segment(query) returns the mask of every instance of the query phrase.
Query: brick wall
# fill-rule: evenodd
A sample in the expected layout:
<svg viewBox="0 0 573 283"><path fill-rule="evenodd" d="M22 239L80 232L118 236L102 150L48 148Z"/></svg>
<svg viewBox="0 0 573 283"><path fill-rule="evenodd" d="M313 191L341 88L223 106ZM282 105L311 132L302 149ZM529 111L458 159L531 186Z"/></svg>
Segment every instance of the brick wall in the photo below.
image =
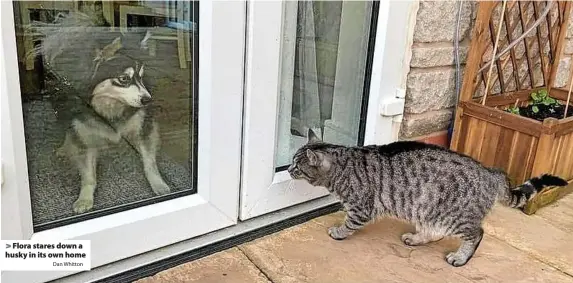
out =
<svg viewBox="0 0 573 283"><path fill-rule="evenodd" d="M405 112L400 134L400 139L411 139L446 130L451 122L455 96L455 87L454 40L456 23L457 5L455 1L420 1L414 31L414 39L412 47L412 55L410 63L410 71L407 77L406 90L406 101ZM469 45L469 37L475 16L475 2L463 2L462 19L460 23L460 60L463 69Z"/></svg>
<svg viewBox="0 0 573 283"><path fill-rule="evenodd" d="M455 81L454 40L457 15L457 5L455 1L420 1L415 23L410 66L410 71L407 77L406 90L406 103L403 121L400 132L400 139L407 139L424 140L433 142L438 140L445 145L445 138L446 132L451 122L455 100ZM463 4L460 31L460 60L462 72L461 77L462 81L466 57L469 47L471 30L474 24L478 4L474 1L465 1ZM570 56L563 56L557 81L556 86L565 86L569 74ZM568 40L564 54L573 54L573 39L569 38L573 35L573 20L571 20L568 27Z"/></svg>

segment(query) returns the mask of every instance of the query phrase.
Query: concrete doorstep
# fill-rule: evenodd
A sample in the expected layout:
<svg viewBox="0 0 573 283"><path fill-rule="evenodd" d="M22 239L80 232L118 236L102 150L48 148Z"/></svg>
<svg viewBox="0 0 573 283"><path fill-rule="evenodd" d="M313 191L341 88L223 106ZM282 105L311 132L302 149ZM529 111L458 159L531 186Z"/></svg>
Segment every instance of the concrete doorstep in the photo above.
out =
<svg viewBox="0 0 573 283"><path fill-rule="evenodd" d="M553 205L542 209L536 215L528 216L517 210L497 206L486 220L484 227L486 234L477 252L467 265L457 268L452 267L444 261L445 254L458 248L459 242L451 238L423 246L413 247L405 246L400 240L400 234L414 230L412 226L390 219L383 219L370 225L342 242L330 239L326 232L327 228L343 221L344 213L340 212L324 216L239 246L159 273L154 276L142 279L138 283L223 282L274 282L278 283L295 282L329 283L408 282L440 283L447 282L549 282L562 283L573 282L573 240L570 236L573 229L573 194Z"/></svg>

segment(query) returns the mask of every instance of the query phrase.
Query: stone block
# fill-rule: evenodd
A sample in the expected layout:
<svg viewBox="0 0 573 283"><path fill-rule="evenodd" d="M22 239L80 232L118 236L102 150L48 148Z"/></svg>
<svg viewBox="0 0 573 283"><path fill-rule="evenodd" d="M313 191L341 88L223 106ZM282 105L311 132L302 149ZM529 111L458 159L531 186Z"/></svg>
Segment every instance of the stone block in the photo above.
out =
<svg viewBox="0 0 573 283"><path fill-rule="evenodd" d="M237 283L241 282L248 283L271 283L250 260L237 248L233 248L202 258L198 260L185 263L158 273L150 277L146 277L133 283L170 283L181 282L190 283L194 282L209 283Z"/></svg>
<svg viewBox="0 0 573 283"><path fill-rule="evenodd" d="M420 282L428 283L463 282L518 282L571 283L573 279L565 273L551 267L495 237L485 235L476 253L465 267L454 268L448 265L444 259L445 254L458 248L459 241L449 238L433 243L412 247L404 245L399 238L404 232L414 232L414 227L399 221L385 218L368 225L345 240L339 241L332 240L327 234L327 228L344 223L344 212L340 212L317 218L298 226L292 227L275 234L241 245L241 249L274 283L368 283L391 282L409 283ZM531 229L530 233L538 234L543 242L543 230ZM526 216L522 216L519 223L523 226L529 226ZM566 245L561 245L561 254L568 250Z"/></svg>
<svg viewBox="0 0 573 283"><path fill-rule="evenodd" d="M444 110L432 111L420 114L411 114L405 115L404 119L401 126L400 135L400 139L407 139L420 136L439 131L442 131L447 129L452 119L453 109L442 109Z"/></svg>
<svg viewBox="0 0 573 283"><path fill-rule="evenodd" d="M566 38L565 41L564 54L573 54L573 38Z"/></svg>
<svg viewBox="0 0 573 283"><path fill-rule="evenodd" d="M554 87L567 87L567 82L569 78L571 65L571 59L570 57L566 57L562 59L561 58L559 65L556 78L554 85Z"/></svg>
<svg viewBox="0 0 573 283"><path fill-rule="evenodd" d="M420 1L414 33L414 42L441 42L439 41L453 42L455 33L457 16L457 6L456 1ZM460 25L460 40L463 40L469 33L474 13L473 12L476 6L473 1L463 1L462 15Z"/></svg>
<svg viewBox="0 0 573 283"><path fill-rule="evenodd" d="M420 113L433 110L437 110L447 108L454 106L455 100L455 68L449 66L448 68L414 69L408 74L407 80L405 113ZM463 64L462 69L461 79L463 83Z"/></svg>
<svg viewBox="0 0 573 283"><path fill-rule="evenodd" d="M555 221L548 221L542 215L527 216L522 212L518 210L499 205L496 205L492 211L485 220L483 226L485 233L499 239L502 239L512 246L530 255L530 257L541 261L560 270L565 274L573 274L573 267L570 263L573 262L573 254L570 249L573 245L573 240L570 233L565 226ZM571 214L571 209L566 207L565 204L560 207L552 209L553 213L563 215ZM546 210L546 208L542 208L539 212ZM555 204L563 203L563 201L559 201ZM571 198L570 195L565 198ZM571 218L566 221L570 222Z"/></svg>
<svg viewBox="0 0 573 283"><path fill-rule="evenodd" d="M447 43L415 44L412 49L412 56L410 64L411 67L429 67L448 66L455 65L455 52L453 43ZM461 64L465 63L469 46L468 42L460 43L460 49L459 51Z"/></svg>

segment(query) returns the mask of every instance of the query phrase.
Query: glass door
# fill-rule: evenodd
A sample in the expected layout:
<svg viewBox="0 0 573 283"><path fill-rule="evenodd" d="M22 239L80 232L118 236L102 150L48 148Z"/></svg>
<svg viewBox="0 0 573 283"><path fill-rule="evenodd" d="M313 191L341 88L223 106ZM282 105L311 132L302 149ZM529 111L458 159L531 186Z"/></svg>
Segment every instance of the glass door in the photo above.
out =
<svg viewBox="0 0 573 283"><path fill-rule="evenodd" d="M88 239L92 241L92 268L236 224L238 217L244 65L245 3L236 1L40 1L2 1L2 83L2 234L2 239ZM70 274L63 272L4 272L1 278L7 282L43 282Z"/></svg>
<svg viewBox="0 0 573 283"><path fill-rule="evenodd" d="M371 61L376 30L375 20L376 4L371 1L309 1L263 2L255 1L248 4L248 38L246 82L246 97L243 172L240 217L246 219L327 195L326 188L314 188L302 181L292 181L286 171L295 151L307 141L307 133L310 128L327 142L349 145L360 145L364 143L369 86L368 65ZM392 123L389 119L381 123Z"/></svg>

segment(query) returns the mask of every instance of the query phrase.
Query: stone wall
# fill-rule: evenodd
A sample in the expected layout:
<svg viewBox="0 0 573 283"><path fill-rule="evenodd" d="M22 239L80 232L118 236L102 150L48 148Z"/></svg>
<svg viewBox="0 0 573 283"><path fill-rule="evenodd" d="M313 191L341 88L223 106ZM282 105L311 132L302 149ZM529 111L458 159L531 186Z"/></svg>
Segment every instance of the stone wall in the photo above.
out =
<svg viewBox="0 0 573 283"><path fill-rule="evenodd" d="M557 76L554 87L566 87L569 74L570 76L571 57L573 54L573 14L572 12L569 22L567 30L567 39L565 43L563 55L561 57L560 63Z"/></svg>
<svg viewBox="0 0 573 283"><path fill-rule="evenodd" d="M454 40L457 15L457 5L455 1L420 1L415 24L410 65L406 86L406 103L403 120L400 132L400 139L421 139L425 136L446 131L450 125L454 108L455 98L455 81ZM467 52L469 48L470 36L477 10L477 3L473 1L465 1L463 4L460 31L460 60L462 73L461 78L463 82L463 73ZM558 86L565 86L569 74L570 56L564 56L561 61L559 74L556 84ZM573 35L573 20L571 20L568 29L568 40L564 54L573 54L573 39L569 38Z"/></svg>

